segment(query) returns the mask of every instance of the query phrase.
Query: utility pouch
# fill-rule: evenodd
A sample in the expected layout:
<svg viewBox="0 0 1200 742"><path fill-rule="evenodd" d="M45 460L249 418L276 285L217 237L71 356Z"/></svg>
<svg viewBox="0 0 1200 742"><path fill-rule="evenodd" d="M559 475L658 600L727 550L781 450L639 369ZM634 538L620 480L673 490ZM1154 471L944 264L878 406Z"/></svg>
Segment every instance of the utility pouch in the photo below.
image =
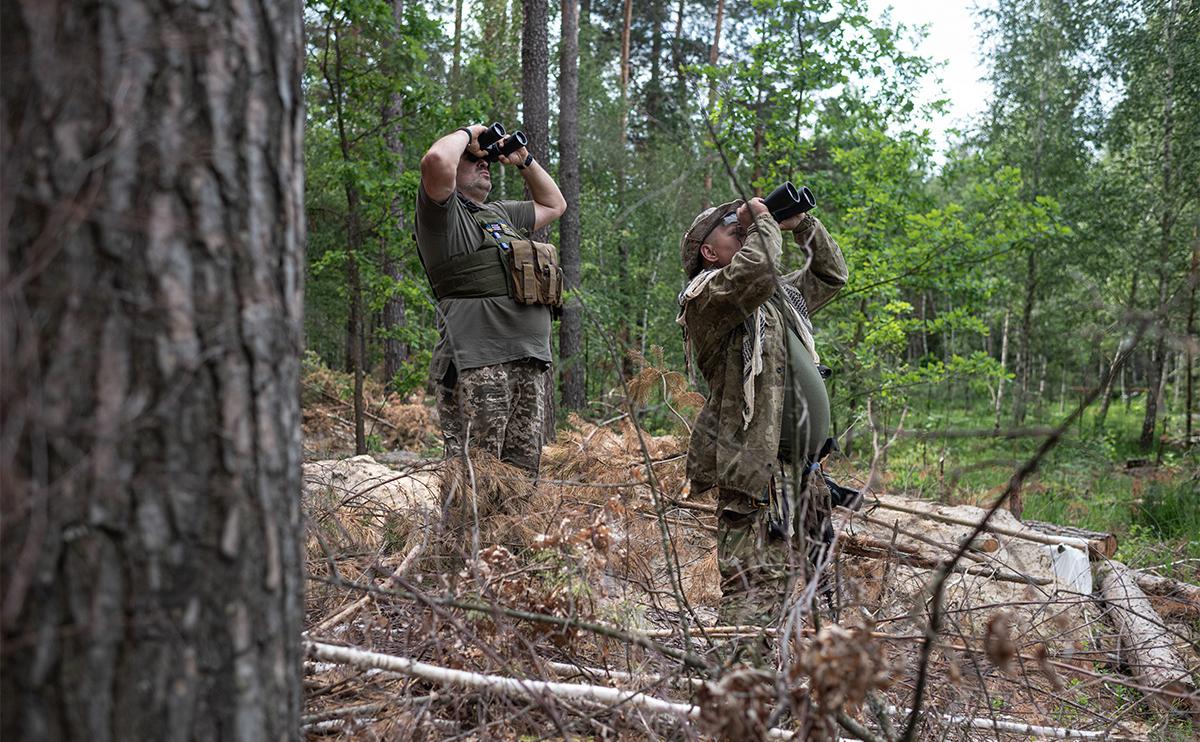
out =
<svg viewBox="0 0 1200 742"><path fill-rule="evenodd" d="M514 299L518 304L532 305L539 304L557 308L562 306L563 272L558 262L557 249L551 244L521 239L512 241L508 246L507 255Z"/></svg>

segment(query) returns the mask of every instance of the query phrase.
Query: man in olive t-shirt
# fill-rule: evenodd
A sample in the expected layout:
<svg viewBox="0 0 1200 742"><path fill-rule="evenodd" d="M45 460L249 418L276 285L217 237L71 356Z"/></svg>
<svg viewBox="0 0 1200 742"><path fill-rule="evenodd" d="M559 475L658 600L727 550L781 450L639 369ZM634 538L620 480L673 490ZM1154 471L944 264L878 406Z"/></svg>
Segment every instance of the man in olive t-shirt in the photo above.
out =
<svg viewBox="0 0 1200 742"><path fill-rule="evenodd" d="M551 315L548 306L519 304L506 295L439 298L437 316L439 338L431 363L447 458L468 451L486 451L537 476L540 458L546 395L553 392L545 380L550 362ZM567 205L556 183L524 147L498 159L504 164L517 167L523 177L533 200L485 202L492 186L490 166L478 144L478 137L487 127L475 125L458 129L436 141L421 160L421 179L416 208L416 237L421 258L427 272L436 275L449 259L473 253L488 243L484 229L506 229L522 235L551 223L563 214Z"/></svg>

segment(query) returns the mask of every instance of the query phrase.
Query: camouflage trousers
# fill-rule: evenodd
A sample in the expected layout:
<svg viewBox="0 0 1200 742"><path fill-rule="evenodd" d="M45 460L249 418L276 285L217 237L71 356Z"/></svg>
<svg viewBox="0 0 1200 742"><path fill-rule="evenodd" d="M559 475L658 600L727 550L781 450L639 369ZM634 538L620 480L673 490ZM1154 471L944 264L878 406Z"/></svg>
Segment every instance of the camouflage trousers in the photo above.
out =
<svg viewBox="0 0 1200 742"><path fill-rule="evenodd" d="M831 511L830 493L818 466L803 477L802 487L796 488L789 465L780 465L766 491L759 498L724 489L718 491L718 565L721 576L722 598L718 613L720 624L769 626L779 620L790 584L802 586L810 580L825 548Z"/></svg>
<svg viewBox="0 0 1200 742"><path fill-rule="evenodd" d="M447 457L460 456L465 448L470 452L487 452L505 462L523 469L533 477L537 477L543 440L543 420L546 407L547 363L538 359L524 358L519 360L458 371L454 386L437 385L437 404Z"/></svg>

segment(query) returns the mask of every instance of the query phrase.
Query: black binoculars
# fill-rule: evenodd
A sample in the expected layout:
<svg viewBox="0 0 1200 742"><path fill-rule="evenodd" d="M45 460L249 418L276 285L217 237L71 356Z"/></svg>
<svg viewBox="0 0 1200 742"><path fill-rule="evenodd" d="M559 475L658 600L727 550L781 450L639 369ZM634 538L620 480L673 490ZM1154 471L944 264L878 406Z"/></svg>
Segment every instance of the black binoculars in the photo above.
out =
<svg viewBox="0 0 1200 742"><path fill-rule="evenodd" d="M482 159L488 162L497 162L500 156L512 154L528 144L528 139L522 131L517 131L510 135L506 134L505 128L496 121L478 136L478 145L486 155L479 157L467 152L469 160L473 162Z"/></svg>
<svg viewBox="0 0 1200 742"><path fill-rule="evenodd" d="M781 222L791 217L807 212L815 206L815 197L809 189L803 186L798 188L789 181L785 181L766 196L764 201L771 215L777 222Z"/></svg>

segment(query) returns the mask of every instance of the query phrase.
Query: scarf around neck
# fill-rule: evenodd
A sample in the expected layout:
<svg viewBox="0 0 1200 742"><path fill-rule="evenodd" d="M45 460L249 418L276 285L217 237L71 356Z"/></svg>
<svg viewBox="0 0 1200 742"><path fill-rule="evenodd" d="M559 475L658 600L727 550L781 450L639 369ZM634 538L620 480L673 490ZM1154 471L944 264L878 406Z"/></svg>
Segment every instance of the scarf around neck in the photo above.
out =
<svg viewBox="0 0 1200 742"><path fill-rule="evenodd" d="M741 353L742 365L743 429L747 429L754 416L755 380L763 371L763 345L766 327L765 304L757 307L742 323L743 331ZM779 282L776 294L782 294L783 321L792 327L817 364L820 360L815 348L812 332L813 328L805 300L801 292L792 285ZM687 303L698 296L709 282L719 273L720 269L705 269L696 275L678 295L679 311L676 322L684 329L685 360L691 376L692 354L691 342L687 332L686 319Z"/></svg>

